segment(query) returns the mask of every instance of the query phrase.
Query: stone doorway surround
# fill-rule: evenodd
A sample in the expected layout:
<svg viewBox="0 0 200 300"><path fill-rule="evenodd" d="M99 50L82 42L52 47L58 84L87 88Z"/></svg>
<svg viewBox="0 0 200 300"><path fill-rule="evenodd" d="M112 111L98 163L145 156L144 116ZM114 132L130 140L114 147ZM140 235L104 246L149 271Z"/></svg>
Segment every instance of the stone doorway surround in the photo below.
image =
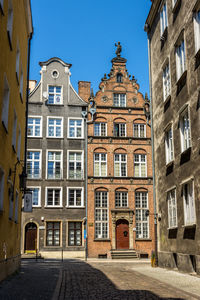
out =
<svg viewBox="0 0 200 300"><path fill-rule="evenodd" d="M112 247L112 251L116 249L116 222L121 219L123 220L124 219L128 221L129 223L129 249L133 249L133 219L134 211L130 209L113 209L112 211L111 209L112 221L112 239L111 243Z"/></svg>

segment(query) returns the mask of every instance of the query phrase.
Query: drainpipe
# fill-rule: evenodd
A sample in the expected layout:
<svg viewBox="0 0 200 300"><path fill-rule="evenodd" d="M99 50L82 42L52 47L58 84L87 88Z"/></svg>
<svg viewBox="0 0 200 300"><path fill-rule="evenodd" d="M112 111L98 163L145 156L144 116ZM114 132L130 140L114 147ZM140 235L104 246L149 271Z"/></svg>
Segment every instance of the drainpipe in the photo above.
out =
<svg viewBox="0 0 200 300"><path fill-rule="evenodd" d="M26 102L25 119L25 137L24 154L24 165L22 173L22 177L24 181L24 193L26 190L26 181L27 175L26 171L27 161L27 136L28 118L28 107L29 89L29 83L30 65L30 60L31 42L33 33L30 33L29 39L28 42L28 50L27 67L27 78L26 95Z"/></svg>
<svg viewBox="0 0 200 300"><path fill-rule="evenodd" d="M147 32L148 40L148 52L149 70L149 78L150 96L150 106L151 124L151 133L152 151L152 158L153 176L153 192L154 210L154 221L155 239L155 265L158 266L158 254L157 227L157 205L156 198L155 181L156 183L155 174L155 166L154 147L154 139L153 124L153 120L152 101L152 87L151 68L151 56L150 39L148 31L148 26L149 25L145 24L145 28Z"/></svg>

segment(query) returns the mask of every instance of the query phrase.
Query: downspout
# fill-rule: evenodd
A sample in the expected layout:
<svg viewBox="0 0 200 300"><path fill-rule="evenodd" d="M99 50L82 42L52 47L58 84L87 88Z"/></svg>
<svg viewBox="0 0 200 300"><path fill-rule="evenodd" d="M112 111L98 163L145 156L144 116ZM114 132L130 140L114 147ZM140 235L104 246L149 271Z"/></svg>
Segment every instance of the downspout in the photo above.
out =
<svg viewBox="0 0 200 300"><path fill-rule="evenodd" d="M26 95L26 102L25 119L25 137L24 154L24 165L23 169L24 187L24 192L26 189L26 185L27 171L26 173L27 165L27 137L28 119L28 107L29 89L29 83L30 65L30 60L31 42L33 33L31 32L29 37L28 44L28 50L27 67L27 78Z"/></svg>
<svg viewBox="0 0 200 300"><path fill-rule="evenodd" d="M150 96L150 107L151 125L151 134L152 152L152 156L153 182L153 193L154 211L154 221L155 239L155 265L158 266L158 253L157 228L157 205L156 198L155 181L156 183L155 176L155 167L154 148L154 139L153 124L153 120L152 101L152 87L151 68L151 56L150 39L149 34L147 31L148 41L148 52L149 70L149 78ZM146 25L148 26L147 23Z"/></svg>

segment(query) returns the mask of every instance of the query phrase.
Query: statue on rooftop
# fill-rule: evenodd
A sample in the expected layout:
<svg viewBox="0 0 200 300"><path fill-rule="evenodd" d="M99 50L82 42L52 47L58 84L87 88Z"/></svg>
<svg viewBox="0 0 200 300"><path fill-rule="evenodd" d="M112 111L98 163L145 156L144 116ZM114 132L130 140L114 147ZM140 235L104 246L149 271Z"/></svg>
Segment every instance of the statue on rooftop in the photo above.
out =
<svg viewBox="0 0 200 300"><path fill-rule="evenodd" d="M119 41L117 45L115 42L115 46L117 47L116 52L117 57L120 57L121 55L122 47Z"/></svg>

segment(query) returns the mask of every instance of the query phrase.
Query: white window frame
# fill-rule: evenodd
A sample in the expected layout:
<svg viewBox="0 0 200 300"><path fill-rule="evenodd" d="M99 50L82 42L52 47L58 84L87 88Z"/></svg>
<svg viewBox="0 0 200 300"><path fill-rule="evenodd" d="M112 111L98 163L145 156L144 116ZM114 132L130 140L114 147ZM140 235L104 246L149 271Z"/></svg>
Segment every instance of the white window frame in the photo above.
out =
<svg viewBox="0 0 200 300"><path fill-rule="evenodd" d="M9 109L10 92L10 90L8 82L6 75L4 75L4 84L3 95L2 108L2 112L1 119L2 117L2 122L7 132L8 132L8 125Z"/></svg>
<svg viewBox="0 0 200 300"><path fill-rule="evenodd" d="M84 120L83 118L71 117L69 118L68 119L68 138L71 139L84 139ZM70 120L72 120L76 121L81 120L82 124L81 124L81 136L79 137L77 137L77 125L75 123L74 129L75 127L75 135L71 137L70 136ZM79 129L80 127L80 126L78 126Z"/></svg>
<svg viewBox="0 0 200 300"><path fill-rule="evenodd" d="M114 122L114 136L117 137L126 137L126 123L122 122ZM116 131L115 129L117 125L118 127L118 135L116 135Z"/></svg>
<svg viewBox="0 0 200 300"><path fill-rule="evenodd" d="M45 207L50 208L59 208L63 206L63 202L62 187L53 186L49 186L45 188ZM53 195L53 201L55 204L55 191L56 189L60 190L60 205L48 205L47 194L48 196L48 191L49 189L53 189L54 190Z"/></svg>
<svg viewBox="0 0 200 300"><path fill-rule="evenodd" d="M18 133L18 137L17 152L17 157L20 162L21 147L21 130L19 126Z"/></svg>
<svg viewBox="0 0 200 300"><path fill-rule="evenodd" d="M181 152L183 152L189 148L191 147L191 128L190 119L189 108L186 108L180 115L180 130L181 148ZM186 118L184 121L184 119L187 114L187 126L186 123ZM185 126L186 124L186 128Z"/></svg>
<svg viewBox="0 0 200 300"><path fill-rule="evenodd" d="M82 187L67 187L67 203L66 207L71 208L84 208L84 188ZM69 191L71 190L75 190L73 191L80 190L81 190L81 205L70 205L69 202ZM74 204L75 202L75 197L74 199Z"/></svg>
<svg viewBox="0 0 200 300"><path fill-rule="evenodd" d="M5 175L4 171L0 166L0 211L3 211L4 197L4 183Z"/></svg>
<svg viewBox="0 0 200 300"><path fill-rule="evenodd" d="M28 119L31 118L33 118L34 119L33 124L34 125L31 124L32 127L33 125L33 131L33 135L29 135L27 130L27 137L34 138L41 138L42 136L42 129L43 117L41 116L32 115L28 115ZM40 127L40 135L38 136L35 135L35 127L38 126ZM36 124L35 123L35 119L41 119L40 120L40 125ZM28 125L29 127L29 124Z"/></svg>
<svg viewBox="0 0 200 300"><path fill-rule="evenodd" d="M47 87L48 100L47 103L49 105L62 105L63 103L63 85L54 85L48 84ZM49 103L49 94L52 94L54 95L54 100L53 100L54 102L53 103ZM60 103L56 103L56 99L55 101L56 95L60 96ZM51 87L49 86L54 87L54 91L53 93L51 92L49 93L49 87ZM61 88L61 93L56 93L56 88L59 87Z"/></svg>
<svg viewBox="0 0 200 300"><path fill-rule="evenodd" d="M107 123L105 122L95 122L94 125L94 136L103 136L101 137L107 136ZM99 126L98 130L99 132L99 134L96 134L95 130L95 126ZM104 124L105 126L105 134L103 134L104 130L102 127L103 127Z"/></svg>
<svg viewBox="0 0 200 300"><path fill-rule="evenodd" d="M27 189L30 190L34 189L38 189L38 205L34 205L33 202L33 195L32 198L32 207L41 207L41 187L39 186L27 186Z"/></svg>
<svg viewBox="0 0 200 300"><path fill-rule="evenodd" d="M135 173L135 164L138 164L139 166L139 177L147 177L147 154L141 153L135 153L134 156L134 175L136 178ZM141 166L143 165L141 164L145 164L145 176L142 176L141 172L142 170ZM145 157L145 162L141 161L141 155L144 155ZM139 160L137 161L135 161L135 158L137 154L139 156Z"/></svg>
<svg viewBox="0 0 200 300"><path fill-rule="evenodd" d="M55 138L60 139L58 138L63 138L63 117L51 116L47 116L47 129L46 133L47 132L46 136L49 138ZM54 135L52 136L49 135L49 121L50 119L59 120L61 120L61 125L57 126L56 124L50 126L53 126L54 130ZM56 127L61 127L61 134L60 136L56 136Z"/></svg>
<svg viewBox="0 0 200 300"><path fill-rule="evenodd" d="M12 146L15 152L16 152L16 146L17 130L17 115L15 109L14 110L13 124L12 137Z"/></svg>
<svg viewBox="0 0 200 300"><path fill-rule="evenodd" d="M168 213L168 223L169 229L173 228L177 228L178 223L177 216L177 205L176 192L176 188L170 189L167 193ZM173 196L172 194L173 192L174 194ZM174 196L174 199L173 197Z"/></svg>
<svg viewBox="0 0 200 300"><path fill-rule="evenodd" d="M18 190L16 190L15 195L15 214L14 219L15 223L18 223L18 218L19 220L18 216L19 218L19 194Z"/></svg>
<svg viewBox="0 0 200 300"><path fill-rule="evenodd" d="M128 206L128 191L124 191L118 190L116 191L115 192L115 208L125 208L123 207L127 208ZM119 207L117 204L116 206L116 193L119 193L119 196L120 200L119 198L120 203ZM127 200L127 205L123 205L123 194L126 194L127 197L126 202Z"/></svg>
<svg viewBox="0 0 200 300"><path fill-rule="evenodd" d="M127 154L125 153L114 153L114 176L117 177L127 177ZM122 164L125 164L126 166L126 175L122 175ZM116 174L116 164L119 164L119 173L121 174L117 175ZM115 159L116 155L119 155L119 161L116 161ZM125 155L126 160L124 161L122 161L122 155Z"/></svg>
<svg viewBox="0 0 200 300"><path fill-rule="evenodd" d="M138 138L146 138L146 125L142 123L133 123L133 137ZM135 126L138 126L138 136L135 136ZM144 136L141 136L141 126L144 126Z"/></svg>
<svg viewBox="0 0 200 300"><path fill-rule="evenodd" d="M185 40L183 37L176 46L176 66L177 82L181 77L184 72L185 72L186 68L186 51Z"/></svg>
<svg viewBox="0 0 200 300"><path fill-rule="evenodd" d="M170 71L170 67L169 62L167 62L164 67L163 70L163 99L164 101L170 96L171 92L171 86Z"/></svg>
<svg viewBox="0 0 200 300"><path fill-rule="evenodd" d="M12 39L13 25L13 9L12 0L9 0L8 3L8 10L7 17L8 15L7 20L7 30L9 36L10 42L11 43L12 43Z"/></svg>
<svg viewBox="0 0 200 300"><path fill-rule="evenodd" d="M104 191L100 190L101 191L95 191L94 199L95 217L94 215L95 226L94 235L95 239L108 239L109 237L109 193L108 191ZM106 193L107 195L107 206L102 206L102 193ZM96 206L96 193L101 193L100 198L100 206ZM107 224L107 235L105 236L103 236L103 224ZM96 228L97 224L100 224L100 231L101 231L99 235L97 237ZM107 220L103 220L103 210L106 210L107 212ZM100 215L101 220L97 220L96 217L96 211L101 211L100 213L101 217Z"/></svg>
<svg viewBox="0 0 200 300"><path fill-rule="evenodd" d="M37 177L28 177L28 180L34 179L33 180L37 179L41 179L42 175L42 162L41 164L42 160L42 150L40 149L27 149L27 162L29 161L28 158L28 152L38 152L40 153L39 166L39 176ZM27 165L28 167L28 162Z"/></svg>
<svg viewBox="0 0 200 300"><path fill-rule="evenodd" d="M107 176L107 153L102 152L104 153L102 153L94 152L93 156L94 160L94 175L95 177L99 177L103 176L103 177ZM95 166L96 162L99 166L99 174L96 173L95 168ZM103 171L102 168L103 165L105 165L106 174L102 174L104 173L101 171ZM95 157L96 154L100 155L99 156L99 160L96 160ZM102 154L105 155L105 160L102 160Z"/></svg>
<svg viewBox="0 0 200 300"><path fill-rule="evenodd" d="M80 180L84 179L84 151L82 150L67 150L67 167L68 165L67 170L67 179L72 180ZM81 153L81 177L77 178L76 179L76 174L75 177L71 178L70 175L69 165L70 161L70 155L71 151L73 153ZM76 161L77 160L72 161L75 163ZM76 173L76 169L75 167L75 171Z"/></svg>
<svg viewBox="0 0 200 300"><path fill-rule="evenodd" d="M126 107L126 94L124 93L114 93L113 96L113 106L116 107ZM123 96L121 96L122 94L125 98L125 102L124 105L122 105L123 101L124 100L120 98Z"/></svg>
<svg viewBox="0 0 200 300"><path fill-rule="evenodd" d="M189 226L195 224L196 224L196 214L195 205L194 188L194 180L190 180L186 182L185 182L182 187L183 189L183 196L184 214L184 224L185 226ZM185 188L186 184L188 187L188 197L186 197ZM188 200L188 206L186 203L187 201L185 200ZM189 195L190 193L190 197Z"/></svg>
<svg viewBox="0 0 200 300"><path fill-rule="evenodd" d="M173 133L173 127L171 124L170 127L169 125L165 131L165 148L166 164L167 164L174 160L174 150ZM171 131L171 136L170 134Z"/></svg>
<svg viewBox="0 0 200 300"><path fill-rule="evenodd" d="M195 53L197 53L200 49L200 8L198 8L197 11L194 12L194 29L195 45Z"/></svg>
<svg viewBox="0 0 200 300"><path fill-rule="evenodd" d="M167 11L167 5L166 1L164 1L161 8L160 13L160 32L161 36L162 36L164 32L168 25L167 14L168 16Z"/></svg>
<svg viewBox="0 0 200 300"><path fill-rule="evenodd" d="M56 149L47 149L46 152L46 179L49 180L59 180L63 178L63 150L59 149L60 150ZM51 178L48 177L48 153L51 152L59 152L61 153L61 157L59 161L57 160L50 160L54 162L54 166L56 162L60 162L60 177L58 177L56 178L56 172L55 175L55 176L54 175L54 173L53 172L53 177L54 176L55 178ZM55 166L53 169L53 171L55 170L54 169L56 170Z"/></svg>
<svg viewBox="0 0 200 300"><path fill-rule="evenodd" d="M149 237L149 216L146 215L146 211L150 210L149 209L149 205L148 192L140 191L136 191L135 194L135 213L137 216L137 210L140 211L141 211L141 218L139 221L135 215L136 229L137 227L137 223L140 224L141 224L141 236L137 237L137 230L136 233L136 238L139 239L148 239ZM143 207L142 202L142 193L146 193L147 207ZM139 197L140 203L140 207L136 207L136 194L140 194ZM144 232L142 224L147 224L147 237L144 237ZM143 220L143 218L145 215L146 220Z"/></svg>

